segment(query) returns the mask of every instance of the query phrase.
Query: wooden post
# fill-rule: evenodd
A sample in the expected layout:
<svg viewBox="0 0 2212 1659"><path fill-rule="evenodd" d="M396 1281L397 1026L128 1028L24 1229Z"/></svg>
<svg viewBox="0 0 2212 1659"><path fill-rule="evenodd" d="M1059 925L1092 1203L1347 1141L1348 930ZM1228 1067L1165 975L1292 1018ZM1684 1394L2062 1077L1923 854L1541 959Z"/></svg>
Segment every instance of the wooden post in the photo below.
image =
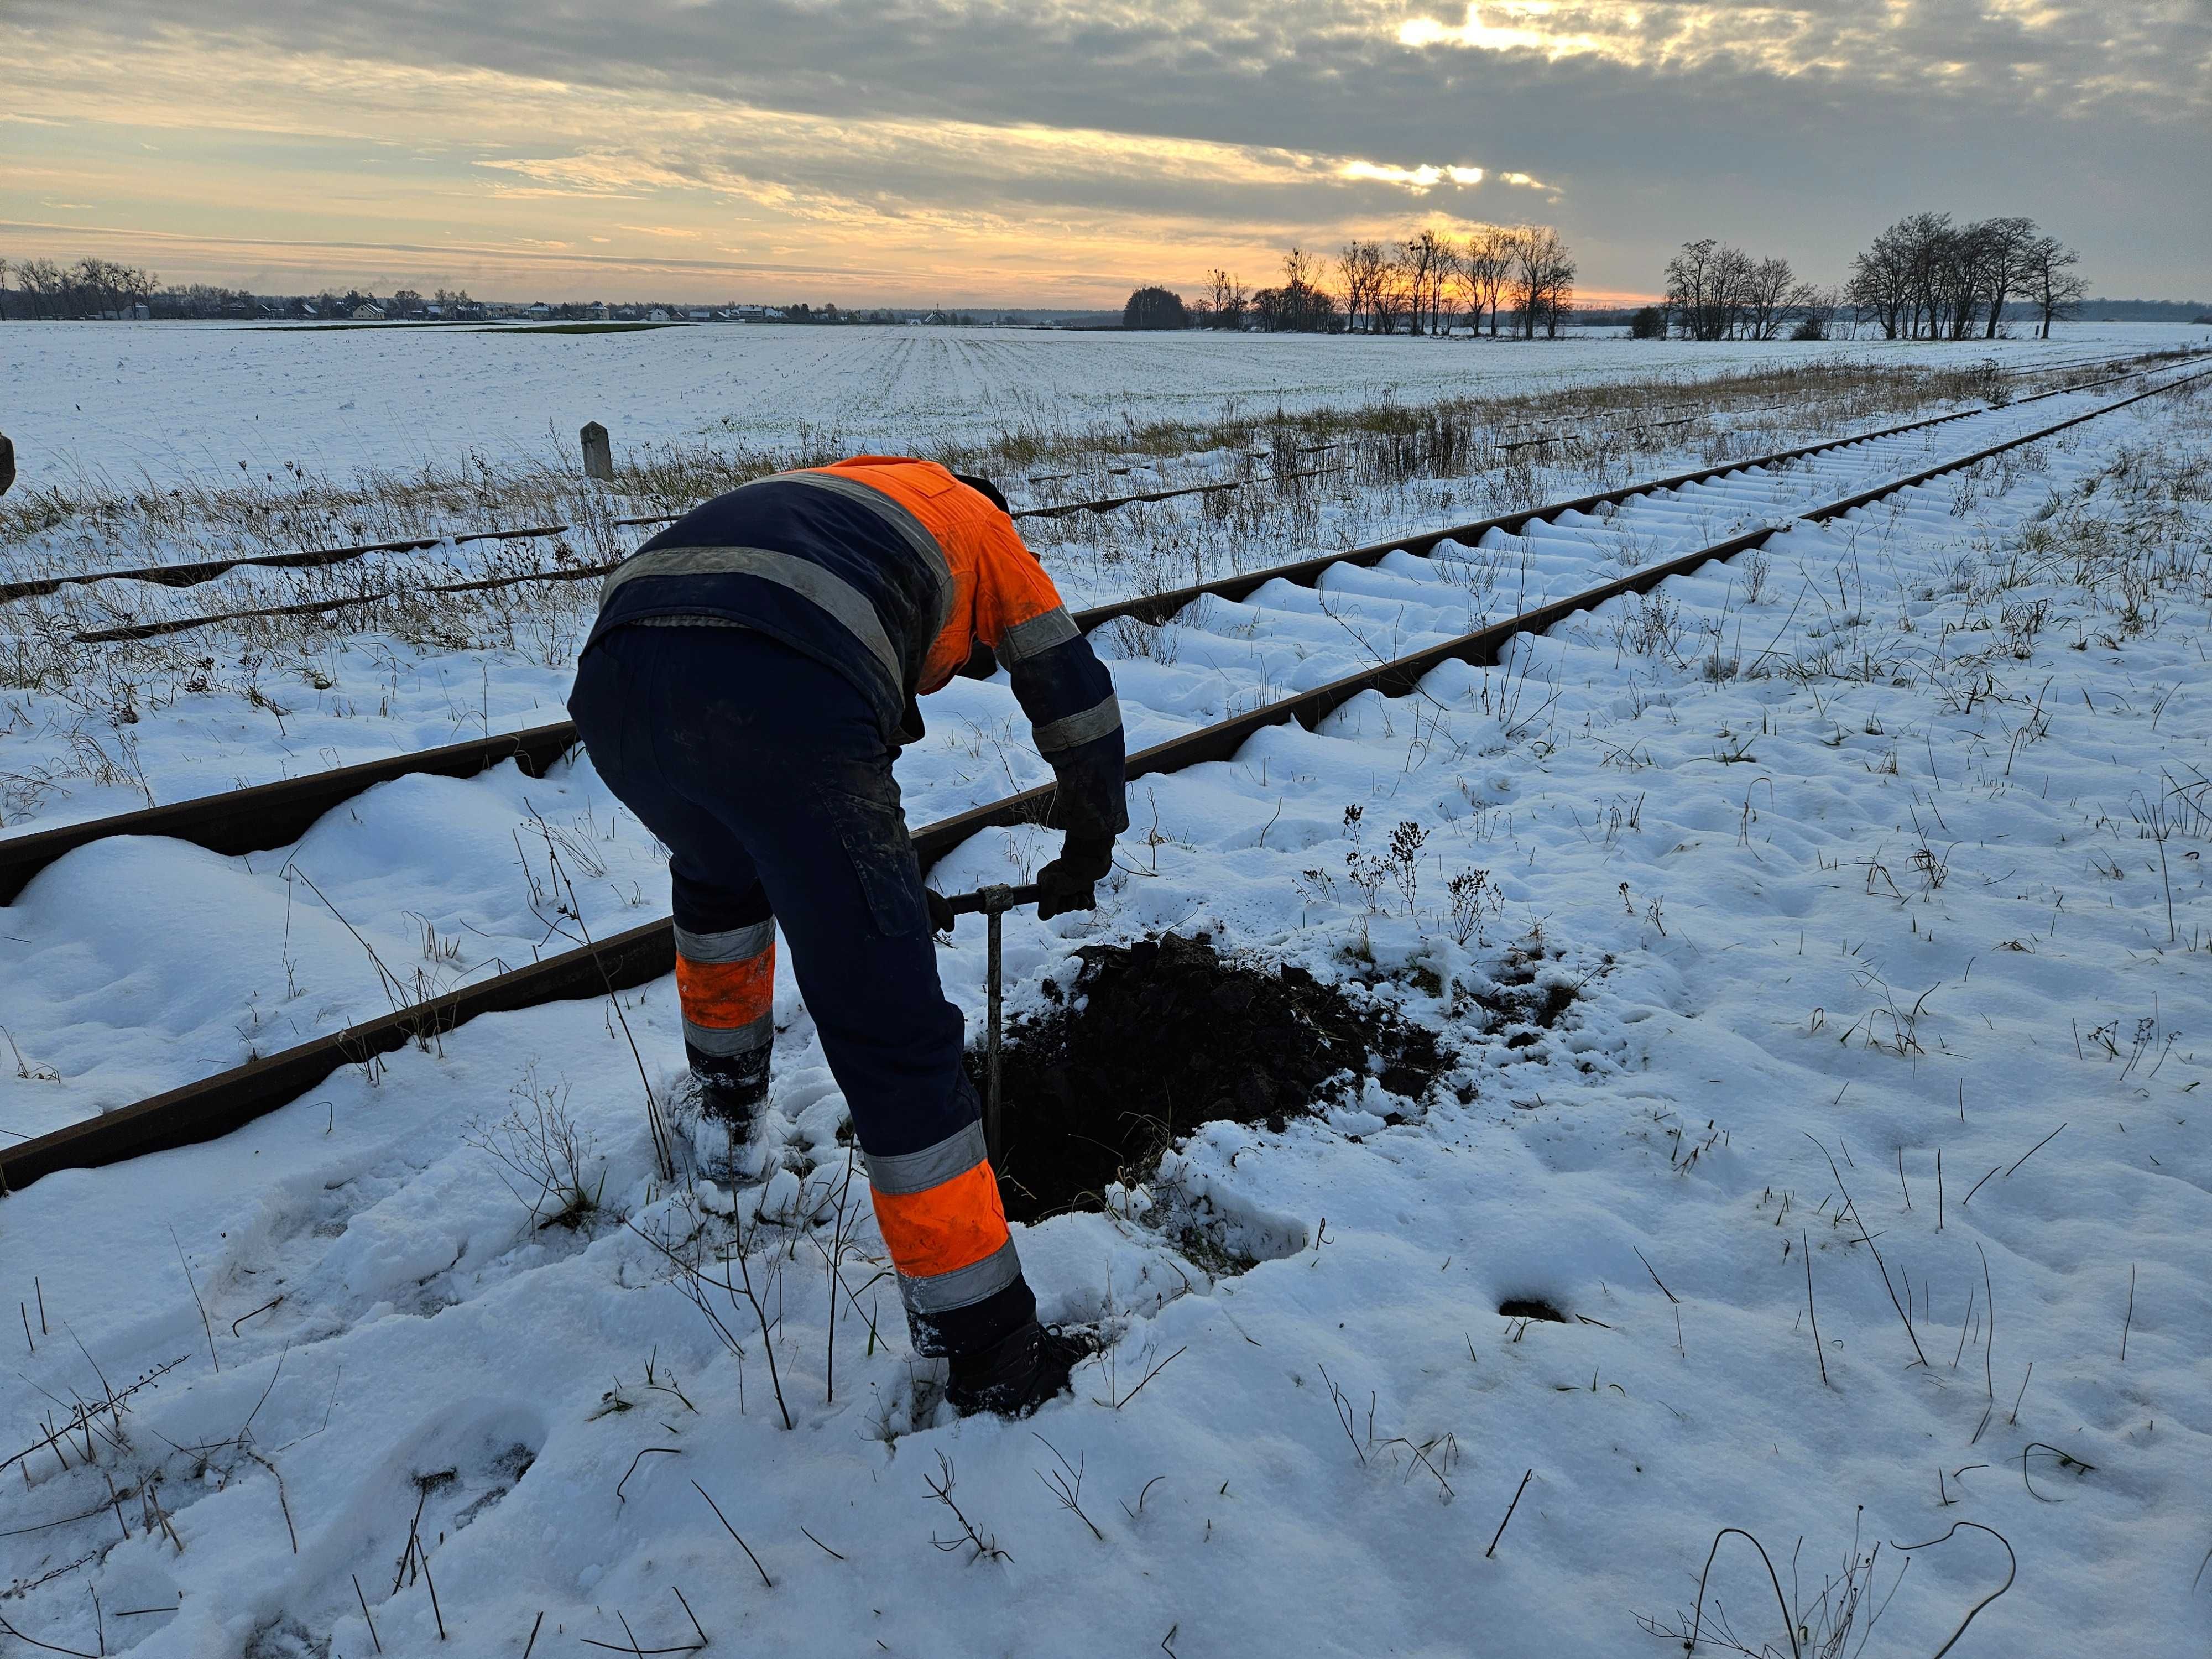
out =
<svg viewBox="0 0 2212 1659"><path fill-rule="evenodd" d="M0 434L0 495L3 495L12 485L16 475L14 447L11 441L3 434Z"/></svg>
<svg viewBox="0 0 2212 1659"><path fill-rule="evenodd" d="M580 429L585 474L589 478L611 484L615 477L609 434L606 428L599 422L591 421Z"/></svg>

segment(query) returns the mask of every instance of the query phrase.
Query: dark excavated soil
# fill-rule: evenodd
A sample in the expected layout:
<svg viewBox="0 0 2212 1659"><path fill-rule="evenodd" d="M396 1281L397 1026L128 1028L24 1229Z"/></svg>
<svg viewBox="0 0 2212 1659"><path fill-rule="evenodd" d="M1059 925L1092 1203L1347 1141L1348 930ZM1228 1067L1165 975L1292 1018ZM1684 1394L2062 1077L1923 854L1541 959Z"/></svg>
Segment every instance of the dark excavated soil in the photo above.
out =
<svg viewBox="0 0 2212 1659"><path fill-rule="evenodd" d="M1549 1302L1540 1298L1509 1297L1500 1303L1498 1312L1503 1317L1567 1323L1567 1316Z"/></svg>
<svg viewBox="0 0 2212 1659"><path fill-rule="evenodd" d="M1278 1129L1353 1088L1379 1057L1379 1081L1390 1092L1420 1100L1450 1062L1434 1034L1378 1007L1364 1006L1292 964L1271 969L1222 957L1206 938L1169 935L1123 946L1086 946L1074 988L1061 1006L1009 1025L1002 1062L1006 1150L1000 1179L1009 1216L1025 1222L1066 1210L1099 1208L1105 1187L1123 1175L1141 1180L1164 1150L1206 1121L1227 1120ZM967 1056L980 1091L984 1056L976 1049Z"/></svg>

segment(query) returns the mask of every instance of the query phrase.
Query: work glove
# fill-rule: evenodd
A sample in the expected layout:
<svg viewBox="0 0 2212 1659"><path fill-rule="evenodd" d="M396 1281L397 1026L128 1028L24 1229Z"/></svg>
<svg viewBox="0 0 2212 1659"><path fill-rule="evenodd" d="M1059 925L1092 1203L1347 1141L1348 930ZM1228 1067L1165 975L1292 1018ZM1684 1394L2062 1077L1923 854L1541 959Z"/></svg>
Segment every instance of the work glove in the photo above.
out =
<svg viewBox="0 0 2212 1659"><path fill-rule="evenodd" d="M940 935L954 932L957 919L948 899L935 890L925 888L926 907L933 932Z"/></svg>
<svg viewBox="0 0 2212 1659"><path fill-rule="evenodd" d="M1112 836L1086 836L1071 833L1064 842L1062 854L1040 870L1036 882L1039 889L1038 914L1040 920L1049 920L1063 912L1095 908L1094 886L1112 869Z"/></svg>

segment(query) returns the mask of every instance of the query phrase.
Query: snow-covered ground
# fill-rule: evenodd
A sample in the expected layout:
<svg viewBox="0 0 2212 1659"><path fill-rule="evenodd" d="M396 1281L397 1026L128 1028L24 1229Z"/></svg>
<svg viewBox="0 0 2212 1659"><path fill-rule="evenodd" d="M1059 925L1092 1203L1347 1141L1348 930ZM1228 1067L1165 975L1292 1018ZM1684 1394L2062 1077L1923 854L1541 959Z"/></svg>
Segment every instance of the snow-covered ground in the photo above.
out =
<svg viewBox="0 0 2212 1659"><path fill-rule="evenodd" d="M1271 729L1231 763L1146 781L1102 911L1007 928L1017 1006L1073 974L1072 949L1173 928L1397 1004L1461 1049L1453 1089L1418 1105L1382 1092L1285 1130L1202 1129L1113 1215L1063 1216L1018 1236L1050 1316L1106 1323L1111 1355L1032 1422L945 1421L895 1330L874 1342L860 1309L891 1314L866 1224L830 1328L840 1104L792 988L777 995L780 1176L736 1197L655 1180L631 1050L604 1001L485 1018L205 1146L48 1179L0 1203L0 1292L26 1304L0 1444L0 1619L41 1643L149 1656L652 1651L712 1637L714 1650L1611 1655L1663 1650L1723 1527L1762 1540L1805 1631L1790 1638L1751 1545L1724 1539L1705 1608L1753 1652L1867 1651L1928 1655L2003 1583L1953 1653L2200 1653L2212 1388L2212 1165L2194 1095L2208 1076L2208 724L2199 689L2212 584L2212 398L2154 400L1522 642L1503 670L1443 669L1409 699L1359 698L1315 732ZM71 1066L205 1027L242 992L271 1025L360 988L283 988L286 956L320 975L360 945L278 866L125 843L64 860L5 914L10 1002L93 1030ZM629 881L658 904L649 860L580 767L562 779L392 785L289 851L339 909L416 908L424 966L475 913L426 878L510 835L508 915L543 895L557 851L598 932ZM1490 586L1656 552L1657 519L1491 548L1456 569L1400 558L1266 610L1211 605L1115 663L1140 720L1189 720L1378 646L1462 627ZM580 1227L532 1230L484 1143L549 1102L574 1116L599 1209ZM775 1330L713 1293L745 1358L733 1357L640 1231L677 1238L741 1232ZM930 781L954 804L960 743L984 793L1025 778L995 705L939 704ZM1577 996L1555 1030L1504 1032L1471 1000L1516 949ZM1147 1206L1199 1214L1269 1260L1217 1279L1143 1224ZM620 999L650 1068L680 1052L668 982ZM994 831L939 866L947 890L998 875L1034 850ZM1426 837L1364 900L1346 865L1403 821ZM1713 497L1714 533L1796 500L1787 474ZM49 1440L76 1405L176 1361L115 1420ZM981 954L971 935L941 956L951 994L979 1010ZM1455 920L1446 884L1478 868L1500 902ZM1502 1320L1506 1297L1546 1298L1570 1323ZM75 1085L15 1079L4 1109Z"/></svg>
<svg viewBox="0 0 2212 1659"><path fill-rule="evenodd" d="M1761 364L1843 356L1915 362L2067 361L2203 343L2207 331L2156 325L2065 324L2052 341L1692 344L1590 337L1530 343L1359 337L1164 335L856 326L701 325L621 334L559 335L453 328L312 328L150 323L40 325L0 329L0 428L15 439L27 484L97 477L118 488L279 473L288 462L326 476L455 460L473 450L501 460L573 452L580 426L594 419L610 427L617 447L721 437L781 447L811 428L832 448L915 451L1016 428L1054 430L1246 410L1542 389L1638 375L1708 376Z"/></svg>

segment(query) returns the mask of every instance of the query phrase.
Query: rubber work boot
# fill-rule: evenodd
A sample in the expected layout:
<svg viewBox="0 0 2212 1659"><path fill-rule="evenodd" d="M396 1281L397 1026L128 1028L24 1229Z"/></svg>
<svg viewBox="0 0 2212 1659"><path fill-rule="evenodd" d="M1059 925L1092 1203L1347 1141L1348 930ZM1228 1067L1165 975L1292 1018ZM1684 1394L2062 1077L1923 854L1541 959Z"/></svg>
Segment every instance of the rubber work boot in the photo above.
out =
<svg viewBox="0 0 2212 1659"><path fill-rule="evenodd" d="M1091 1346L1056 1327L1047 1328L1033 1321L996 1344L970 1354L952 1357L946 1396L962 1417L988 1411L1010 1419L1024 1419L1067 1389L1073 1367L1092 1351Z"/></svg>

